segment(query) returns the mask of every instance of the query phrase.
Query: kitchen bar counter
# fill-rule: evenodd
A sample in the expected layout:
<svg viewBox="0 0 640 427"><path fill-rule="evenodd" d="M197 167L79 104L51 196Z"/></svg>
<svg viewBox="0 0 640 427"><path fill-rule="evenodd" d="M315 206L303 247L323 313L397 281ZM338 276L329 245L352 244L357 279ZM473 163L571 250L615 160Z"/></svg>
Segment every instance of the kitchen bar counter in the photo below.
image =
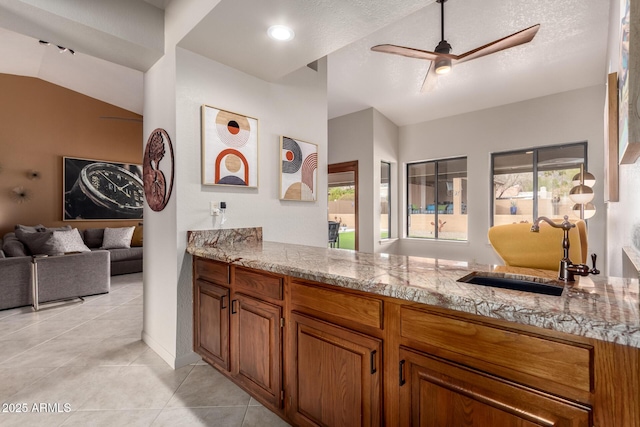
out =
<svg viewBox="0 0 640 427"><path fill-rule="evenodd" d="M577 277L577 281L566 286L561 296L551 296L457 282L458 279L474 271L505 273L517 277L555 279L557 272L550 271L472 264L465 262L408 256L365 253L262 241L261 229L189 231L187 252L195 256L390 297L557 331L619 344L640 348L640 325L638 280L597 276Z"/></svg>

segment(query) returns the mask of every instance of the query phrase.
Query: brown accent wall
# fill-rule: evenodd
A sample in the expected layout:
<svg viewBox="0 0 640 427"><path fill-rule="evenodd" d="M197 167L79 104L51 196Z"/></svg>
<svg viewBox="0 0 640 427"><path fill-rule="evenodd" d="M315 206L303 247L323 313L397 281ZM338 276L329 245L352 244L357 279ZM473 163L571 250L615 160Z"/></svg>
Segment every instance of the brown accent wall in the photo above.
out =
<svg viewBox="0 0 640 427"><path fill-rule="evenodd" d="M30 77L0 74L0 237L12 230L17 223L28 225L41 223L47 226L71 225L80 229L95 227L136 225L138 221L62 221L62 180L64 156L141 164L143 153L143 135L142 116L39 79ZM12 188L23 186L29 194L28 200L19 203L12 199ZM40 179L31 179L27 176L32 169L40 173ZM134 120L105 119L100 117L117 117Z"/></svg>

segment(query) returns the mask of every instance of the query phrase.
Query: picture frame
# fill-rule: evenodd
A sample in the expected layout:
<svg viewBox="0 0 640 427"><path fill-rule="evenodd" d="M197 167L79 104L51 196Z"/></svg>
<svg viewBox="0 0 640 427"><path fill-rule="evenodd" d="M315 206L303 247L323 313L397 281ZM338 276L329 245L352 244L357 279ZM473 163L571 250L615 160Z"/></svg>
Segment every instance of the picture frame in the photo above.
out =
<svg viewBox="0 0 640 427"><path fill-rule="evenodd" d="M618 80L617 73L613 72L608 75L607 92L605 108L605 127L604 174L605 178L604 193L604 198L605 202L615 202L619 201L619 184L618 147L619 143L618 132Z"/></svg>
<svg viewBox="0 0 640 427"><path fill-rule="evenodd" d="M316 144L285 136L280 136L280 200L311 201L316 201L318 188L317 178L318 160L318 145Z"/></svg>
<svg viewBox="0 0 640 427"><path fill-rule="evenodd" d="M201 168L203 185L220 185L236 187L258 188L258 119L207 105L202 105L202 163Z"/></svg>
<svg viewBox="0 0 640 427"><path fill-rule="evenodd" d="M618 71L618 122L619 164L633 164L640 156L640 86L635 75L640 71L640 47L634 37L638 37L638 30L632 27L631 23L640 20L640 7L629 0L620 0L620 53Z"/></svg>
<svg viewBox="0 0 640 427"><path fill-rule="evenodd" d="M88 159L69 157L63 157L63 210L62 215L63 221L112 220L139 220L143 219L144 199L143 169L141 164Z"/></svg>

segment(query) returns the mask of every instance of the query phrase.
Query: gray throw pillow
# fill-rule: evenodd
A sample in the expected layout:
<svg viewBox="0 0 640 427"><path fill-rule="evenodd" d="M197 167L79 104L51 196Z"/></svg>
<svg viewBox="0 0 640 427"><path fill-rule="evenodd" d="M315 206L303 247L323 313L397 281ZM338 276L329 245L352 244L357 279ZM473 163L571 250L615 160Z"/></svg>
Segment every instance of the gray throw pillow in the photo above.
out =
<svg viewBox="0 0 640 427"><path fill-rule="evenodd" d="M89 228L84 230L84 240L86 245L90 248L100 248L102 245L104 233L104 228Z"/></svg>
<svg viewBox="0 0 640 427"><path fill-rule="evenodd" d="M7 257L13 257L26 256L30 254L24 244L17 239L16 234L12 232L8 233L4 236L2 249Z"/></svg>
<svg viewBox="0 0 640 427"><path fill-rule="evenodd" d="M132 238L135 227L131 226L132 227L112 228L105 228L102 246L102 249L130 248Z"/></svg>
<svg viewBox="0 0 640 427"><path fill-rule="evenodd" d="M38 232L45 231L45 229L44 225L40 224L33 226L27 226L18 224L13 228L16 230L20 229L21 230L29 232Z"/></svg>
<svg viewBox="0 0 640 427"><path fill-rule="evenodd" d="M18 229L16 231L16 235L21 242L28 248L32 255L55 255L65 253L64 248L58 241L53 238L53 231L32 232L28 232Z"/></svg>
<svg viewBox="0 0 640 427"><path fill-rule="evenodd" d="M68 225L64 226L58 227L45 227L43 231L68 231L72 229L72 227Z"/></svg>
<svg viewBox="0 0 640 427"><path fill-rule="evenodd" d="M56 244L63 248L63 252L89 252L90 250L84 243L77 228L74 228L70 230L60 231L53 231L53 238L56 242Z"/></svg>

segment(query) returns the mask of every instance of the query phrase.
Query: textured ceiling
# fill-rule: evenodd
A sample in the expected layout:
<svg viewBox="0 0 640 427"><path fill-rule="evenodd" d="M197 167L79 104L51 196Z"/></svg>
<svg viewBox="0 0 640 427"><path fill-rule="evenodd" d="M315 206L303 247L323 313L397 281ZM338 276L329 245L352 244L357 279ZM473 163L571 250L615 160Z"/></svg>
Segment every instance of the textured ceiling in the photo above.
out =
<svg viewBox="0 0 640 427"><path fill-rule="evenodd" d="M462 64L439 81L435 91L421 95L419 89L428 67L425 61L371 52L370 46L389 43L433 51L440 38L440 5L431 0L221 0L181 42L180 46L259 78L272 81L321 57L328 56L328 111L331 118L373 106L397 124L403 125L495 106L593 85L605 83L609 0L448 0L445 5L445 37L453 48L453 53L462 53L537 23L542 27L531 43ZM0 47L0 72L35 76L140 113L142 108L142 74L164 53L163 10L171 3L166 0L114 0L104 1L66 0L0 0ZM289 24L297 35L291 43L277 43L267 38L265 29L274 24ZM75 49L78 54L70 58L38 46L37 39L43 39Z"/></svg>

